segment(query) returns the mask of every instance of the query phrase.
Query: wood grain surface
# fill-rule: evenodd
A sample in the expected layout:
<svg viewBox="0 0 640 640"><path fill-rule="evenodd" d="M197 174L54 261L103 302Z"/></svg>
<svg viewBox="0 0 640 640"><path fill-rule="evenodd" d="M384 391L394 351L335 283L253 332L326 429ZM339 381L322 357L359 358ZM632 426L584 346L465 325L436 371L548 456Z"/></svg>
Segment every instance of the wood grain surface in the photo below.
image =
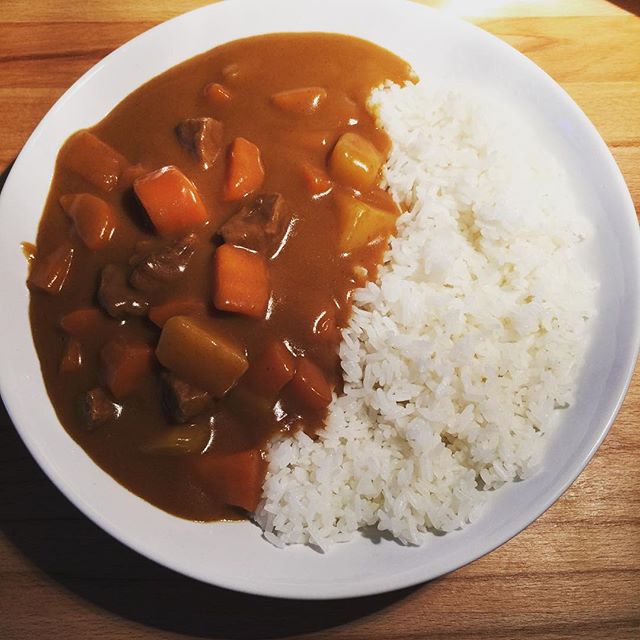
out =
<svg viewBox="0 0 640 640"><path fill-rule="evenodd" d="M0 639L47 638L141 639L190 638L277 638L300 635L313 638L374 639L518 639L640 639L640 375L637 369L626 401L607 439L580 478L552 508L524 532L490 555L452 574L419 587L380 596L332 602L281 601L238 594L197 583L150 562L115 541L78 512L47 479L24 448L3 409L0 413ZM426 3L470 18L526 54L565 87L598 128L619 163L638 209L640 199L640 1L555 0L434 0ZM97 4L79 0L0 0L0 187L19 149L50 106L80 75L113 49L156 23L207 2L196 0L114 0Z"/></svg>

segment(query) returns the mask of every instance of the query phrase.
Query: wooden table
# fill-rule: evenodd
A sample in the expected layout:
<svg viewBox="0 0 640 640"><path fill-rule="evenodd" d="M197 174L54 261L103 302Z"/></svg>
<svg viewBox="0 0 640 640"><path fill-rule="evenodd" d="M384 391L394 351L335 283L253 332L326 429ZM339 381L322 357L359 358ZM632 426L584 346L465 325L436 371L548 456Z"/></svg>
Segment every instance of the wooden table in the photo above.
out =
<svg viewBox="0 0 640 640"><path fill-rule="evenodd" d="M448 576L419 587L376 597L325 603L281 601L242 595L200 584L156 565L113 540L78 512L44 476L21 443L4 411L0 414L0 639L34 638L275 638L308 633L317 638L484 638L489 639L640 638L640 375L637 370L628 397L608 438L584 473L558 503L522 534L492 554ZM528 55L565 87L600 130L624 173L637 207L640 202L640 24L638 0L619 0L615 5L601 0L473 1L447 0L428 2L466 15ZM71 83L108 52L159 21L204 4L201 0L115 0L99 3L75 0L1 0L0 13L0 187L11 164L37 122Z"/></svg>

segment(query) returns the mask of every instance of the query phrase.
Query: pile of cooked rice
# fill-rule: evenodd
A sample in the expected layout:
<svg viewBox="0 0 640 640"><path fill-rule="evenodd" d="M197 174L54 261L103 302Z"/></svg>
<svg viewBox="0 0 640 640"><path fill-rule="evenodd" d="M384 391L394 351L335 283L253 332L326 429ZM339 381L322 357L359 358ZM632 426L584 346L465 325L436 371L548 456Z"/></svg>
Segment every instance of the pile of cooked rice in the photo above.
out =
<svg viewBox="0 0 640 640"><path fill-rule="evenodd" d="M542 147L529 123L482 98L444 86L421 84L380 88L372 93L370 104L394 144L383 174L391 192L404 211L377 281L357 291L351 320L344 332L340 353L345 382L343 395L334 399L326 428L315 442L303 433L273 442L262 503L255 517L273 544L309 543L320 548L351 539L358 530L371 525L407 543L422 543L431 531L452 531L478 518L488 490L529 475L540 461L547 435L561 409L570 405L588 340L596 286L583 269L577 253L590 228L578 212L567 179L556 160Z"/></svg>

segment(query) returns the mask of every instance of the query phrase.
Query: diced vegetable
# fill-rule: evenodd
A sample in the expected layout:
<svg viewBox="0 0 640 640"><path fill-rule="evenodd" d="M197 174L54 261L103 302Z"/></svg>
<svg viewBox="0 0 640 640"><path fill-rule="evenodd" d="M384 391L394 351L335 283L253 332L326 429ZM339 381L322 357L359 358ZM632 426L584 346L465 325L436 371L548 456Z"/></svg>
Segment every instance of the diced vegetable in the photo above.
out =
<svg viewBox="0 0 640 640"><path fill-rule="evenodd" d="M301 167L302 175L305 185L311 196L316 199L326 195L332 190L333 185L329 177L325 171L316 166L309 163L303 163Z"/></svg>
<svg viewBox="0 0 640 640"><path fill-rule="evenodd" d="M161 236L170 237L182 234L206 222L208 217L205 206L195 185L175 166L169 165L135 179L134 184L135 193L142 204L156 229Z"/></svg>
<svg viewBox="0 0 640 640"><path fill-rule="evenodd" d="M205 422L192 424L172 427L165 430L151 439L140 447L141 451L148 454L161 455L176 455L195 454L202 453L211 438L211 426Z"/></svg>
<svg viewBox="0 0 640 640"><path fill-rule="evenodd" d="M220 455L206 453L193 459L193 469L199 480L203 489L211 493L228 505L240 507L249 512L255 511L260 500L266 467L259 451L252 449L235 453Z"/></svg>
<svg viewBox="0 0 640 640"><path fill-rule="evenodd" d="M262 185L265 175L258 147L251 142L241 137L236 137L230 148L225 183L223 189L223 199L227 201L238 200L259 189Z"/></svg>
<svg viewBox="0 0 640 640"><path fill-rule="evenodd" d="M316 112L327 97L327 91L321 87L307 87L288 90L271 95L271 102L277 107L282 110L299 115L310 115Z"/></svg>
<svg viewBox="0 0 640 640"><path fill-rule="evenodd" d="M159 327L163 327L167 320L174 316L180 315L183 316L191 316L204 315L206 312L206 305L202 300L194 298L180 298L167 301L162 304L151 307L148 314L149 319Z"/></svg>
<svg viewBox="0 0 640 640"><path fill-rule="evenodd" d="M223 244L215 252L213 258L213 278L212 297L214 306L219 310L239 313L262 319L266 312L270 295L270 284L267 264L265 258L261 255L245 249L228 244Z"/></svg>
<svg viewBox="0 0 640 640"><path fill-rule="evenodd" d="M341 194L337 199L339 222L339 245L342 252L349 252L389 236L395 229L396 216L392 213L374 206L352 196L346 196Z"/></svg>
<svg viewBox="0 0 640 640"><path fill-rule="evenodd" d="M151 372L153 364L153 352L150 346L144 343L117 338L107 343L102 349L100 354L105 370L105 378L107 386L113 395L119 399L129 395L138 388L145 377Z"/></svg>
<svg viewBox="0 0 640 640"><path fill-rule="evenodd" d="M248 364L244 349L232 341L226 334L225 329L207 319L181 316L173 316L164 325L156 351L156 355L160 363L181 378L218 398L224 396L227 391L232 388L247 369Z"/></svg>
<svg viewBox="0 0 640 640"><path fill-rule="evenodd" d="M293 378L296 368L296 358L282 342L275 341L268 344L255 361L251 363L249 369L243 378L243 384L257 393L267 396L274 396Z"/></svg>
<svg viewBox="0 0 640 640"><path fill-rule="evenodd" d="M99 250L108 245L115 232L115 215L111 206L100 198L88 193L68 194L61 197L60 202L61 206L73 221L76 231L87 247L92 250Z"/></svg>
<svg viewBox="0 0 640 640"><path fill-rule="evenodd" d="M337 180L348 186L361 191L365 191L372 187L376 180L384 159L382 155L373 144L358 134L351 132L347 132L338 139L329 159L329 165L332 176Z"/></svg>
<svg viewBox="0 0 640 640"><path fill-rule="evenodd" d="M106 318L100 310L94 307L82 308L72 311L61 318L60 325L63 330L70 335L79 338L88 337L95 334L97 328Z"/></svg>
<svg viewBox="0 0 640 640"><path fill-rule="evenodd" d="M212 82L205 86L203 92L205 97L211 104L216 105L226 104L231 101L232 96L230 91L223 85L216 82Z"/></svg>
<svg viewBox="0 0 640 640"><path fill-rule="evenodd" d="M83 130L72 136L63 147L60 158L62 164L76 173L96 187L108 192L117 187L123 171L128 163L124 157L110 146L102 141L89 131Z"/></svg>
<svg viewBox="0 0 640 640"><path fill-rule="evenodd" d="M324 409L328 406L332 398L332 391L330 386L321 370L311 361L306 357L299 357L297 360L297 367L295 375L287 387L302 404L316 410Z"/></svg>
<svg viewBox="0 0 640 640"><path fill-rule="evenodd" d="M72 373L78 371L82 365L82 350L80 342L74 338L67 338L66 345L60 362L59 369L60 374L67 373Z"/></svg>
<svg viewBox="0 0 640 640"><path fill-rule="evenodd" d="M56 295L62 291L69 274L73 260L74 254L74 249L68 243L64 243L46 256L38 254L32 265L28 281L30 285L38 288L48 293Z"/></svg>

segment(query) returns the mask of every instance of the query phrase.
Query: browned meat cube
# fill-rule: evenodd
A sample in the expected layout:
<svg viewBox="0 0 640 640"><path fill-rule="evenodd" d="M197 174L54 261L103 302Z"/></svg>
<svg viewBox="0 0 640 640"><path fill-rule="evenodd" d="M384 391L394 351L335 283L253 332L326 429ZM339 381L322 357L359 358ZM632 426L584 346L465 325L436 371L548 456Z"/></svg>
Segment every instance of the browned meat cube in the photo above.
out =
<svg viewBox="0 0 640 640"><path fill-rule="evenodd" d="M244 206L221 227L219 232L227 243L253 250L262 254L269 258L273 257L278 251L287 231L291 217L283 197L277 193L272 194L262 194L258 196L250 203Z"/></svg>
<svg viewBox="0 0 640 640"><path fill-rule="evenodd" d="M164 397L166 406L173 418L178 422L185 422L201 413L207 409L211 402L211 397L209 393L189 384L168 371L163 377L165 385L165 390Z"/></svg>
<svg viewBox="0 0 640 640"><path fill-rule="evenodd" d="M190 234L151 253L142 259L134 268L129 278L130 284L137 289L143 291L151 291L177 279L184 273L196 249L197 239L195 234Z"/></svg>
<svg viewBox="0 0 640 640"><path fill-rule="evenodd" d="M144 316L148 311L149 303L142 294L130 288L127 282L126 270L120 265L108 264L102 270L100 286L98 292L98 298L101 306L109 315L115 318L123 318L129 315L136 316Z"/></svg>
<svg viewBox="0 0 640 640"><path fill-rule="evenodd" d="M220 153L223 147L223 126L221 122L209 117L202 117L183 120L176 128L176 132L179 142L198 159L205 170L209 168L214 164Z"/></svg>
<svg viewBox="0 0 640 640"><path fill-rule="evenodd" d="M95 387L86 393L82 398L81 410L86 423L87 427L92 428L104 423L118 419L122 411L122 407L111 400L104 389L100 387Z"/></svg>

